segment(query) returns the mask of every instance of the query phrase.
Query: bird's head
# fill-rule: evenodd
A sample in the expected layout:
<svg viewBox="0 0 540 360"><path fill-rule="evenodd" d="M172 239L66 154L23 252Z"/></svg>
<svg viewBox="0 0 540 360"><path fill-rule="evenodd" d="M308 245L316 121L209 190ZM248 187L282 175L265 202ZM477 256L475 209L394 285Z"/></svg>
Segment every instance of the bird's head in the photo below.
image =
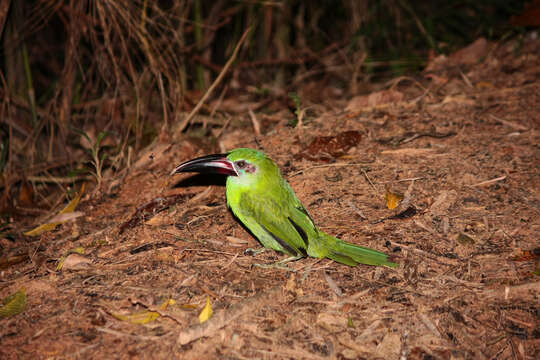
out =
<svg viewBox="0 0 540 360"><path fill-rule="evenodd" d="M215 173L242 178L252 178L257 176L260 172L272 168L277 168L273 161L267 157L264 153L253 149L245 148L238 148L224 154L216 154L208 155L193 159L185 162L176 167L171 173L171 175L176 173L185 172Z"/></svg>

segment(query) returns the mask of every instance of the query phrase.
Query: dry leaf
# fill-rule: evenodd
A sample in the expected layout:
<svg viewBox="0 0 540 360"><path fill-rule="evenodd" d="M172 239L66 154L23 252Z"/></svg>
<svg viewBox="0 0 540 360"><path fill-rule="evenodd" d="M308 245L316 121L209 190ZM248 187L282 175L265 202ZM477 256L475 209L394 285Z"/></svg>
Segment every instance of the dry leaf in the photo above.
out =
<svg viewBox="0 0 540 360"><path fill-rule="evenodd" d="M160 310L166 310L169 305L174 305L176 304L176 300L172 299L170 299L166 300L160 307Z"/></svg>
<svg viewBox="0 0 540 360"><path fill-rule="evenodd" d="M484 81L479 81L479 82L475 84L475 86L476 88L482 90L480 89L485 89L490 90L495 88L495 86L492 82Z"/></svg>
<svg viewBox="0 0 540 360"><path fill-rule="evenodd" d="M323 272L323 274L331 290L339 297L343 296L343 292L342 291L334 280L325 272Z"/></svg>
<svg viewBox="0 0 540 360"><path fill-rule="evenodd" d="M516 256L511 259L514 261L534 261L539 258L540 258L540 248L535 248L532 250L521 250L519 255Z"/></svg>
<svg viewBox="0 0 540 360"><path fill-rule="evenodd" d="M468 235L461 232L460 232L457 238L457 241L463 245L471 245L475 243L474 239Z"/></svg>
<svg viewBox="0 0 540 360"><path fill-rule="evenodd" d="M35 228L29 231L24 233L24 235L29 236L38 236L45 232L54 230L56 227L66 220L62 221L53 221L55 222L50 221ZM58 213L55 217L60 215L74 212L74 211L78 204L84 192L85 188L85 183L83 183L79 192L68 204L65 208Z"/></svg>
<svg viewBox="0 0 540 360"><path fill-rule="evenodd" d="M199 307L195 304L184 304L180 305L181 308L190 310L192 309L196 309Z"/></svg>
<svg viewBox="0 0 540 360"><path fill-rule="evenodd" d="M56 271L58 271L62 269L64 265L65 261L68 256L69 255L74 253L83 255L85 251L83 247L77 247L66 252L60 259L56 268Z"/></svg>
<svg viewBox="0 0 540 360"><path fill-rule="evenodd" d="M3 305L0 309L0 318L4 318L22 313L26 309L27 305L27 297L26 292L24 288L20 288L17 292L8 296L1 301Z"/></svg>
<svg viewBox="0 0 540 360"><path fill-rule="evenodd" d="M385 198L388 209L392 210L396 208L400 203L403 200L404 196L403 194L395 192L392 192L388 186L386 189Z"/></svg>
<svg viewBox="0 0 540 360"><path fill-rule="evenodd" d="M210 298L211 297L207 296L207 300L206 304L204 308L199 315L199 319L200 323L203 323L210 319L213 313L213 310L211 305Z"/></svg>
<svg viewBox="0 0 540 360"><path fill-rule="evenodd" d="M58 214L49 220L49 223L62 223L79 217L84 216L84 213L79 211L72 211L74 212L60 213Z"/></svg>
<svg viewBox="0 0 540 360"><path fill-rule="evenodd" d="M325 161L327 162L345 155L351 148L356 147L362 138L362 134L358 131L345 131L333 136L319 136L314 138L307 148L306 148L301 152L295 155L296 160L304 158L314 161Z"/></svg>
<svg viewBox="0 0 540 360"><path fill-rule="evenodd" d="M113 313L112 314L114 317L122 321L125 321L134 324L140 325L149 323L154 321L161 316L158 312L149 310L145 310L128 315L124 315ZM158 308L161 310L166 310L168 306L176 304L176 301L173 299L168 299Z"/></svg>
<svg viewBox="0 0 540 360"><path fill-rule="evenodd" d="M80 254L76 253L70 253L58 266L63 270L80 270L90 268L92 263L92 260Z"/></svg>
<svg viewBox="0 0 540 360"><path fill-rule="evenodd" d="M112 313L113 316L119 320L128 322L132 324L139 324L137 325L146 324L154 321L161 316L159 313L152 311L144 310L146 311L139 312L132 314L128 315L124 315Z"/></svg>
<svg viewBox="0 0 540 360"><path fill-rule="evenodd" d="M233 246L243 246L249 243L248 240L246 240L236 237L230 236L226 236L227 241Z"/></svg>
<svg viewBox="0 0 540 360"><path fill-rule="evenodd" d="M18 199L18 205L25 207L32 207L34 204L33 199L34 197L34 193L33 188L29 182L25 181L23 181L21 185L21 186Z"/></svg>
<svg viewBox="0 0 540 360"><path fill-rule="evenodd" d="M17 264L29 259L29 257L26 253L22 255L18 255L12 256L5 258L0 258L0 269L4 269L9 267L9 266Z"/></svg>

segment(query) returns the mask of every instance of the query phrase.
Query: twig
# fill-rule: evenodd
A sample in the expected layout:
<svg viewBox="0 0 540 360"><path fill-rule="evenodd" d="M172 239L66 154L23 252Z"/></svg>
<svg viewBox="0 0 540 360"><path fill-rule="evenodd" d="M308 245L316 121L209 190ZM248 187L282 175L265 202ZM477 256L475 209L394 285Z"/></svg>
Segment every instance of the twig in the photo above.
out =
<svg viewBox="0 0 540 360"><path fill-rule="evenodd" d="M161 97L163 116L163 127L166 128L168 127L168 114L166 101L166 97L163 83L162 74L161 72L156 74L157 79ZM151 64L153 58L149 57ZM151 53L150 52L147 48L147 53Z"/></svg>
<svg viewBox="0 0 540 360"><path fill-rule="evenodd" d="M534 296L534 294L538 294L540 291L540 281L536 281L514 286L506 286L495 289L490 290L486 290L478 295L489 298L493 298L504 299L505 301L519 299L524 300L527 295L531 296L531 300Z"/></svg>
<svg viewBox="0 0 540 360"><path fill-rule="evenodd" d="M486 185L506 179L506 176L502 176L500 177L484 181L471 185L470 186L470 187L474 187Z"/></svg>
<svg viewBox="0 0 540 360"><path fill-rule="evenodd" d="M498 117L494 115L490 114L490 118L491 117L495 120L501 123L517 130L526 131L527 131L530 129L520 124L515 123Z"/></svg>
<svg viewBox="0 0 540 360"><path fill-rule="evenodd" d="M91 176L86 176L64 177L42 176L29 176L26 178L30 181L34 182L53 183L71 183L79 181L87 181L95 179Z"/></svg>
<svg viewBox="0 0 540 360"><path fill-rule="evenodd" d="M182 132L188 126L195 115L200 109L210 95L216 87L221 81L236 58L236 57L241 46L244 42L247 36L251 29L249 26L240 39L230 58L225 65L218 76L207 91L199 101L195 107L191 112L186 118L179 128L177 132Z"/></svg>
<svg viewBox="0 0 540 360"><path fill-rule="evenodd" d="M212 109L209 115L209 116L211 119L217 110L221 105L223 101L223 99L228 90L229 86L225 86L220 95L218 99Z"/></svg>
<svg viewBox="0 0 540 360"><path fill-rule="evenodd" d="M436 149L430 148L399 148L401 149L389 150L384 150L380 153L382 154L393 155L400 155L419 156L423 156L421 155L432 153L436 151Z"/></svg>
<svg viewBox="0 0 540 360"><path fill-rule="evenodd" d="M362 168L362 172L364 176L374 191L375 195L379 194L378 193L378 192L375 186L370 179L367 174L365 170L363 169Z"/></svg>
<svg viewBox="0 0 540 360"><path fill-rule="evenodd" d="M229 124L233 117L231 116L229 116L223 126L218 132L215 137L217 138L215 139L219 139Z"/></svg>
<svg viewBox="0 0 540 360"><path fill-rule="evenodd" d="M424 179L424 177L414 177L412 178L408 178L396 180L392 180L386 181L381 182L381 184L394 183L406 182L410 181L414 181Z"/></svg>
<svg viewBox="0 0 540 360"><path fill-rule="evenodd" d="M249 109L249 114L254 130L256 136L260 136L261 135L260 128L260 124L253 111L251 110L253 109Z"/></svg>
<svg viewBox="0 0 540 360"><path fill-rule="evenodd" d="M469 78L461 71L460 70L460 74L462 78L466 85L470 88L474 88L474 87L471 82Z"/></svg>

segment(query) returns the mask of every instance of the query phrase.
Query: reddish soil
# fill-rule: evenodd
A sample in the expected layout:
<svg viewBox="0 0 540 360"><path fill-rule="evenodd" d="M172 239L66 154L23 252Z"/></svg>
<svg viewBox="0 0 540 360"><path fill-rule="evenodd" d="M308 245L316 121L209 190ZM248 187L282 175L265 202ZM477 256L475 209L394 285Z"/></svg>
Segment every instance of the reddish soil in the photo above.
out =
<svg viewBox="0 0 540 360"><path fill-rule="evenodd" d="M272 114L236 115L225 125L216 126L217 143L170 133L147 149L129 169L104 183L100 191L87 191L77 209L85 215L63 224L54 231L5 247L2 257L28 253L29 260L0 270L0 298L25 287L29 306L22 314L0 320L0 359L40 358L256 359L509 359L540 359L540 306L539 249L540 219L540 40L524 42L499 44L472 65L450 57L417 78L402 78L373 90L378 96L359 98L353 101L329 100L309 106L309 94L301 94L307 110L300 127L289 126L295 115L288 111ZM344 240L390 253L400 267L345 266L326 259L305 258L288 264L291 271L253 266L272 263L287 256L269 250L258 255L245 254L246 248L260 246L226 208L224 178L201 175L168 175L177 164L193 157L237 147L260 147L275 160L321 229ZM112 314L127 315L146 310L156 311L162 316L143 325L120 320ZM393 211L386 208L385 187L405 194L405 203ZM84 247L84 255L72 256L61 271L56 270L58 258L77 247ZM215 314L200 326L198 315L209 297ZM160 304L169 299L176 301L163 310ZM260 126L260 135L254 135L253 122ZM411 206L417 211L400 213Z"/></svg>

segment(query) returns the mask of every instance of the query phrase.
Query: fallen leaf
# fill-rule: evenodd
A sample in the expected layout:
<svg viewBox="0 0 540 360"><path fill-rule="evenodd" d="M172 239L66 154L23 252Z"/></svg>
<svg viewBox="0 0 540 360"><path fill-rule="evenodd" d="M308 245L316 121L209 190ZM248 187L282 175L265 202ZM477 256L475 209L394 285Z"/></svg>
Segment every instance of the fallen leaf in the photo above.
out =
<svg viewBox="0 0 540 360"><path fill-rule="evenodd" d="M176 300L172 299L170 299L166 300L160 307L160 310L166 310L169 305L174 305L176 304Z"/></svg>
<svg viewBox="0 0 540 360"><path fill-rule="evenodd" d="M387 187L386 190L385 196L386 202L388 209L392 210L396 208L404 198L403 194L391 191L389 187Z"/></svg>
<svg viewBox="0 0 540 360"><path fill-rule="evenodd" d="M458 94L456 95L447 95L443 100L441 104L445 104L454 103L466 105L475 105L476 101L473 99L463 94Z"/></svg>
<svg viewBox="0 0 540 360"><path fill-rule="evenodd" d="M295 155L295 159L301 159L303 158L314 161L324 161L328 162L344 155L352 148L358 145L361 139L362 135L359 131L347 131L339 133L335 136L319 136L313 139L306 149Z"/></svg>
<svg viewBox="0 0 540 360"><path fill-rule="evenodd" d="M468 235L461 232L458 234L457 241L463 245L471 245L475 243L474 239Z"/></svg>
<svg viewBox="0 0 540 360"><path fill-rule="evenodd" d="M17 264L29 259L29 256L26 254L22 255L18 255L12 256L5 258L0 258L0 269L4 269L9 267L9 266Z"/></svg>
<svg viewBox="0 0 540 360"><path fill-rule="evenodd" d="M325 272L323 272L323 274L331 290L339 297L343 296L343 292L342 291L334 280Z"/></svg>
<svg viewBox="0 0 540 360"><path fill-rule="evenodd" d="M60 213L58 214L49 220L49 223L62 223L79 217L84 216L84 213L79 211L72 211L74 212Z"/></svg>
<svg viewBox="0 0 540 360"><path fill-rule="evenodd" d="M154 321L161 316L158 312L150 311L143 311L128 315L124 315L112 313L113 316L119 320L128 322L132 324L136 324L140 325L149 323Z"/></svg>
<svg viewBox="0 0 540 360"><path fill-rule="evenodd" d="M481 90L482 89L488 89L488 90L496 88L495 87L495 86L492 82L484 81L479 81L479 82L475 84L475 86L476 88Z"/></svg>
<svg viewBox="0 0 540 360"><path fill-rule="evenodd" d="M33 188L29 182L27 181L23 181L21 185L21 186L18 199L18 203L20 206L27 207L32 207L33 205L33 201L34 195Z"/></svg>
<svg viewBox="0 0 540 360"><path fill-rule="evenodd" d="M199 307L195 304L184 304L180 305L181 308L190 310L195 309L196 309Z"/></svg>
<svg viewBox="0 0 540 360"><path fill-rule="evenodd" d="M90 268L92 264L92 260L80 254L76 253L70 253L64 260L61 264L59 262L60 269L65 270L78 270Z"/></svg>
<svg viewBox="0 0 540 360"><path fill-rule="evenodd" d="M21 288L16 292L8 296L1 301L3 305L0 309L0 318L4 318L22 313L26 309L27 305L27 297L25 288Z"/></svg>
<svg viewBox="0 0 540 360"><path fill-rule="evenodd" d="M29 236L38 236L45 232L54 230L57 226L66 221L67 220L61 221L50 221L35 228L29 231L24 233L24 235ZM78 204L84 192L85 188L85 183L83 183L79 192L66 206L66 207L59 212L55 217L63 214L73 213Z"/></svg>
<svg viewBox="0 0 540 360"><path fill-rule="evenodd" d="M113 316L119 320L128 322L134 324L140 325L149 323L154 321L161 316L159 312L148 310L142 311L127 315L118 314L116 313L112 313ZM167 309L168 306L176 304L176 301L173 299L167 299L164 303L160 305L159 309L163 311Z"/></svg>
<svg viewBox="0 0 540 360"><path fill-rule="evenodd" d="M232 245L235 246L243 246L249 243L248 240L246 240L239 238L231 236L226 236L227 241Z"/></svg>
<svg viewBox="0 0 540 360"><path fill-rule="evenodd" d="M199 319L200 323L203 323L210 319L213 313L213 310L211 305L210 298L211 297L207 296L207 300L206 304L204 308L199 315Z"/></svg>
<svg viewBox="0 0 540 360"><path fill-rule="evenodd" d="M540 258L540 248L535 248L532 250L522 250L520 254L512 258L512 260L517 261L533 261L539 258Z"/></svg>
<svg viewBox="0 0 540 360"><path fill-rule="evenodd" d="M73 253L80 254L84 254L84 248L82 247L77 247L66 252L60 259L56 268L56 271L58 271L62 269L66 260L67 256Z"/></svg>

